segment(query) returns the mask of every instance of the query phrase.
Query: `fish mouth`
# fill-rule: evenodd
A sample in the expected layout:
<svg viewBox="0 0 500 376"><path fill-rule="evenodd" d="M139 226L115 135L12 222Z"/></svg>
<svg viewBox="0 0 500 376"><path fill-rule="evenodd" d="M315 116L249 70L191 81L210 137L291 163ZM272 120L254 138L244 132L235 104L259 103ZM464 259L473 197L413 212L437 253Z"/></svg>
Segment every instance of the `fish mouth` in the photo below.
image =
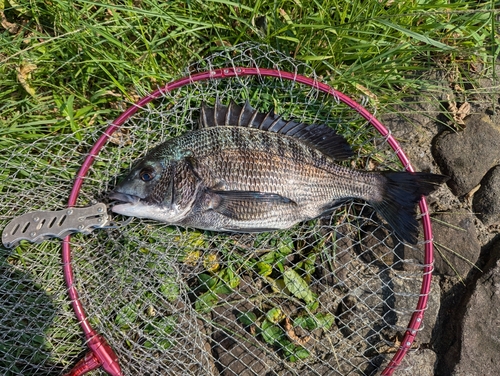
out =
<svg viewBox="0 0 500 376"><path fill-rule="evenodd" d="M114 191L113 191L109 194L108 198L112 201L114 205L119 204L127 204L125 203L133 204L137 204L141 199L140 197L123 193Z"/></svg>

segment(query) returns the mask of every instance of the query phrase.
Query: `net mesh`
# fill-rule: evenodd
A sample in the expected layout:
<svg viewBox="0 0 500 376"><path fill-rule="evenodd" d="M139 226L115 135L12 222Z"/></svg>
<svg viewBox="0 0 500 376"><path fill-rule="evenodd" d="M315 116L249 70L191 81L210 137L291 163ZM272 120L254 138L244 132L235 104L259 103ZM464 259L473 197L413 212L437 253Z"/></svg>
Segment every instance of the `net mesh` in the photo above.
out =
<svg viewBox="0 0 500 376"><path fill-rule="evenodd" d="M381 372L395 353L419 298L423 266L404 257L405 247L366 203L350 201L331 215L281 231L259 234L229 234L168 226L153 221L115 217L116 227L70 237L76 286L92 327L104 336L117 354L124 375L369 375ZM365 119L335 98L298 82L259 76L203 80L165 94L140 110L120 127L97 157L84 181L76 206L85 206L102 201L135 160L159 143L196 127L201 103L250 102L253 107L310 123L327 123L347 138L357 155L345 163L353 167L372 170L403 169L384 137L379 136ZM0 373L6 375L59 375L69 371L87 350L84 337L71 309L62 273L59 240L52 240L37 244L23 243L11 250L0 248ZM2 229L13 217L35 210L63 210L79 167L105 127L101 126L67 134L52 133L29 144L12 143L4 152L11 157L0 166L0 176L6 183L0 187L0 225ZM269 48L249 44L231 48L187 67L186 75L215 68L243 66L280 69L316 78L313 69ZM105 375L104 370L96 369L90 375Z"/></svg>

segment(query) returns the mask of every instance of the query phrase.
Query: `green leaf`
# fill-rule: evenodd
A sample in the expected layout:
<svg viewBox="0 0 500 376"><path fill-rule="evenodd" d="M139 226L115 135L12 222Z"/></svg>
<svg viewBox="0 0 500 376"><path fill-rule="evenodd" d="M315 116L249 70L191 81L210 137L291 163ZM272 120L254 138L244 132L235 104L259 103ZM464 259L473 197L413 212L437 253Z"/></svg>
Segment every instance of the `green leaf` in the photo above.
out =
<svg viewBox="0 0 500 376"><path fill-rule="evenodd" d="M255 324L255 323L257 320L257 316L252 312L244 312L246 313L241 313L238 317L238 319L243 325L248 326Z"/></svg>
<svg viewBox="0 0 500 376"><path fill-rule="evenodd" d="M292 362L294 362L300 359L302 360L308 358L310 355L309 351L306 349L300 346L295 346L295 349L292 351L290 356L289 359Z"/></svg>
<svg viewBox="0 0 500 376"><path fill-rule="evenodd" d="M308 61L321 61L333 58L336 56L330 55L313 56L307 55L303 55L301 56L297 56L298 61L299 60Z"/></svg>
<svg viewBox="0 0 500 376"><path fill-rule="evenodd" d="M281 254L286 256L291 254L293 252L294 248L293 240L289 237L283 237L285 238L281 238L278 247L279 251Z"/></svg>
<svg viewBox="0 0 500 376"><path fill-rule="evenodd" d="M265 342L266 342L271 345L273 345L278 342L283 335L284 334L281 328L275 324L266 319L266 320L263 321L261 329L262 329L261 334Z"/></svg>
<svg viewBox="0 0 500 376"><path fill-rule="evenodd" d="M319 306L319 302L318 300L314 300L306 305L306 306L309 311L313 311L313 312L317 310Z"/></svg>
<svg viewBox="0 0 500 376"><path fill-rule="evenodd" d="M295 270L289 268L283 273L285 286L289 290L291 294L307 303L314 303L316 297L309 288L308 284L304 280Z"/></svg>
<svg viewBox="0 0 500 376"><path fill-rule="evenodd" d="M169 301L172 302L176 300L179 297L180 293L179 285L177 284L176 279L172 276L168 275L164 275L163 277L162 275L162 282L159 288L160 293Z"/></svg>
<svg viewBox="0 0 500 376"><path fill-rule="evenodd" d="M167 339L162 339L158 340L147 340L145 341L143 346L148 349L154 349L167 350L173 346L173 343Z"/></svg>
<svg viewBox="0 0 500 376"><path fill-rule="evenodd" d="M272 272L272 266L269 264L261 261L257 263L258 273L260 275L264 277L269 276Z"/></svg>
<svg viewBox="0 0 500 376"><path fill-rule="evenodd" d="M154 334L158 333L162 336L166 336L174 332L177 324L177 318L173 316L166 316L159 319L156 319L152 321L144 328L144 332L148 334Z"/></svg>
<svg viewBox="0 0 500 376"><path fill-rule="evenodd" d="M319 313L313 316L302 316L298 317L293 320L294 326L299 326L304 329L311 331L321 327L324 330L329 330L333 325L335 320L335 316L329 313Z"/></svg>
<svg viewBox="0 0 500 376"><path fill-rule="evenodd" d="M285 318L285 315L280 308L276 307L274 308L273 308L266 313L266 319L275 324L276 324Z"/></svg>
<svg viewBox="0 0 500 376"><path fill-rule="evenodd" d="M205 273L203 273L198 275L198 277L201 283L201 287L206 289L213 290L216 286L219 281L218 278Z"/></svg>
<svg viewBox="0 0 500 376"><path fill-rule="evenodd" d="M307 257L304 261L303 267L306 277L310 280L312 275L314 274L315 268L316 256L315 254L311 254L307 256Z"/></svg>
<svg viewBox="0 0 500 376"><path fill-rule="evenodd" d="M212 292L207 292L199 296L195 303L195 308L198 312L203 313L208 313L213 307L213 306L217 304L218 300L218 299L217 295Z"/></svg>
<svg viewBox="0 0 500 376"><path fill-rule="evenodd" d="M118 312L115 318L115 323L120 327L127 328L131 326L137 319L138 315L138 309L134 302L130 302L122 307Z"/></svg>
<svg viewBox="0 0 500 376"><path fill-rule="evenodd" d="M235 273L231 267L228 267L224 269L219 273L220 278L226 283L229 288L234 289L238 287L240 282L240 277Z"/></svg>
<svg viewBox="0 0 500 376"><path fill-rule="evenodd" d="M333 314L329 313L319 313L315 315L315 317L318 323L318 326L325 330L330 330L335 321L335 317Z"/></svg>
<svg viewBox="0 0 500 376"><path fill-rule="evenodd" d="M299 39L292 37L285 36L281 35L277 35L276 37L277 39L281 39L289 41L296 43L300 43Z"/></svg>
<svg viewBox="0 0 500 376"><path fill-rule="evenodd" d="M214 289L211 291L216 294L229 294L233 291L227 284L223 283L222 283Z"/></svg>
<svg viewBox="0 0 500 376"><path fill-rule="evenodd" d="M304 329L311 331L316 329L318 326L318 322L313 317L309 316L301 316L296 318L292 321L294 322L294 326L299 326Z"/></svg>
<svg viewBox="0 0 500 376"><path fill-rule="evenodd" d="M260 259L261 259L261 262L273 265L276 259L276 252L272 251L273 252L268 252L263 255Z"/></svg>
<svg viewBox="0 0 500 376"><path fill-rule="evenodd" d="M148 339L144 342L144 347L151 349L155 349L166 350L173 346L174 344L169 338L171 334L175 332L176 327L177 323L177 318L173 316L167 316L165 317L151 322L144 328L144 332Z"/></svg>
<svg viewBox="0 0 500 376"><path fill-rule="evenodd" d="M94 106L92 105L87 105L89 106L85 106L77 110L74 116L76 119L80 118L84 116L93 109Z"/></svg>

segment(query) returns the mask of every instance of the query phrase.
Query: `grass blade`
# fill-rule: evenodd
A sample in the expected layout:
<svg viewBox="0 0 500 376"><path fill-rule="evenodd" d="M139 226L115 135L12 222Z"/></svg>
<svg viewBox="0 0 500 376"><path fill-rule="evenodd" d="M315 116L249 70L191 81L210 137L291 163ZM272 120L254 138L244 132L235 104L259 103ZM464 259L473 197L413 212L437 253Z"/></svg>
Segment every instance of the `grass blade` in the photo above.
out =
<svg viewBox="0 0 500 376"><path fill-rule="evenodd" d="M379 20L381 19L372 21L374 24L378 23L398 31L411 38L419 41L425 44L433 46L446 51L454 50L455 48L447 45L441 42L435 40L425 35L415 32L386 20Z"/></svg>

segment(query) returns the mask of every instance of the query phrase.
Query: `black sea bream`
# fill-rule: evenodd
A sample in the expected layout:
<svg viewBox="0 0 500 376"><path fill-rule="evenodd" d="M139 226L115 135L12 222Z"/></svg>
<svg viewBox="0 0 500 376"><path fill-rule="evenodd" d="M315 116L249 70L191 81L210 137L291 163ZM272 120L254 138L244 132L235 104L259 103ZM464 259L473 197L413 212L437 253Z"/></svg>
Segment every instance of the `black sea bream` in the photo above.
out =
<svg viewBox="0 0 500 376"><path fill-rule="evenodd" d="M251 107L248 102L242 107L232 102L227 106L217 103L213 108L202 104L199 128L167 141L156 147L140 160L109 197L118 203L111 208L115 213L160 221L173 224L217 231L258 232L287 228L299 222L315 218L326 213L343 201L352 198L366 200L389 223L401 239L410 243L416 243L417 235L416 205L423 195L428 195L448 178L430 173L387 172L371 172L346 168L334 162L349 158L354 154L345 139L326 125L311 125L285 120L271 112L261 113Z"/></svg>

